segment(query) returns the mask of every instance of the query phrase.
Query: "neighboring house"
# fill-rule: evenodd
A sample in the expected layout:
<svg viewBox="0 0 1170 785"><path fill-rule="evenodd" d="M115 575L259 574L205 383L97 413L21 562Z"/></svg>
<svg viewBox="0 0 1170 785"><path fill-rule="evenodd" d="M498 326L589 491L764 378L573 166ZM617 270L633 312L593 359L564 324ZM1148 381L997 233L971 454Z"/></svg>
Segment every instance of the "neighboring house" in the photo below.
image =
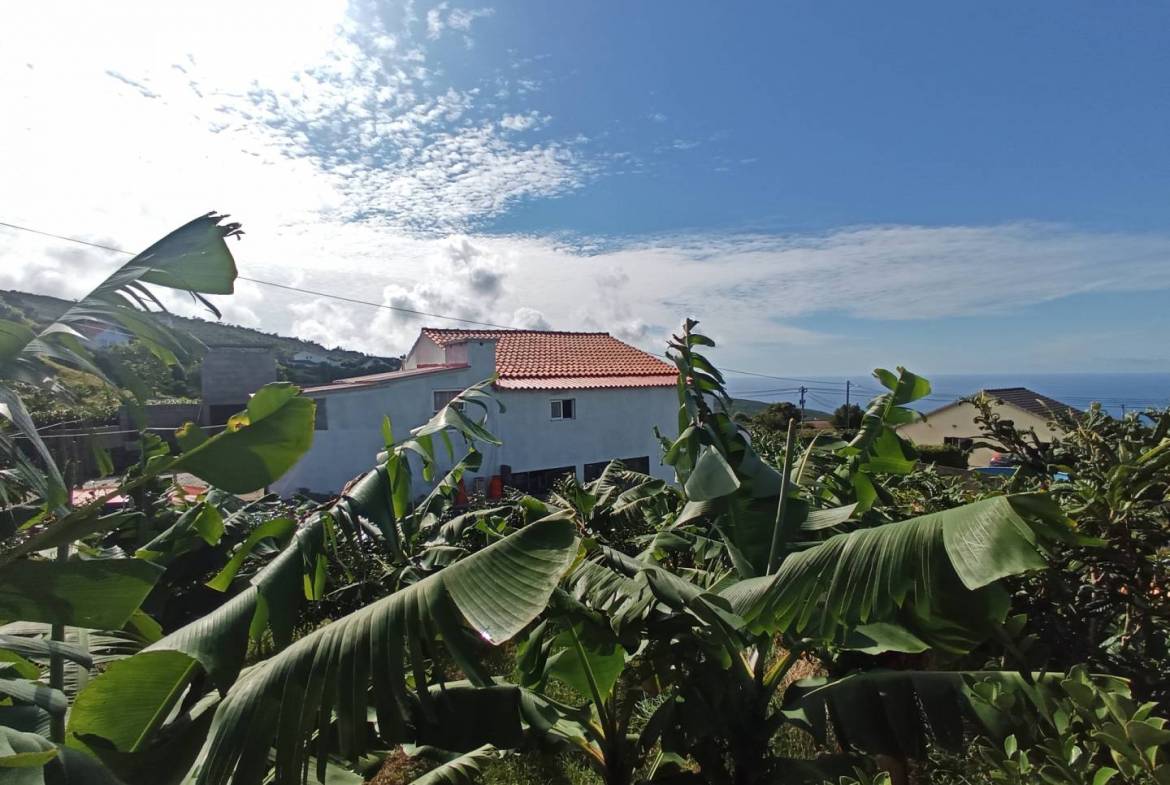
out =
<svg viewBox="0 0 1170 785"><path fill-rule="evenodd" d="M404 439L465 388L495 376L492 393L505 408L490 407L485 427L504 442L501 446L481 445L483 463L479 472L466 478L468 492L486 491L497 475L503 484L535 493L546 491L555 479L569 472L591 481L613 458L660 478L672 480L673 472L660 464L660 445L653 432L656 425L665 435L674 435L677 426L676 367L605 334L522 330L468 330L423 328L399 371L347 378L303 390L319 407L313 447L272 489L285 495L302 489L317 493L336 493L350 480L372 467L383 446L381 431L382 416L390 417L396 441ZM478 419L483 411L472 405L466 413Z"/></svg>
<svg viewBox="0 0 1170 785"><path fill-rule="evenodd" d="M252 394L265 385L277 381L276 354L271 348L250 346L242 347L220 347L211 348L203 357L201 368L201 396L205 407L204 424L218 425L226 423L229 417L244 409Z"/></svg>
<svg viewBox="0 0 1170 785"><path fill-rule="evenodd" d="M896 429L899 435L919 445L949 445L971 450L973 443L981 439L981 429L974 419L980 412L974 405L962 399L925 414L924 420L903 425ZM1012 421L1017 429L1025 431L1033 429L1042 441L1047 442L1060 432L1052 422L1054 412L1077 412L1073 407L1023 387L984 389L981 393L991 401L993 410L999 413L1003 419ZM988 448L977 448L970 453L968 463L970 467L987 467L996 451Z"/></svg>

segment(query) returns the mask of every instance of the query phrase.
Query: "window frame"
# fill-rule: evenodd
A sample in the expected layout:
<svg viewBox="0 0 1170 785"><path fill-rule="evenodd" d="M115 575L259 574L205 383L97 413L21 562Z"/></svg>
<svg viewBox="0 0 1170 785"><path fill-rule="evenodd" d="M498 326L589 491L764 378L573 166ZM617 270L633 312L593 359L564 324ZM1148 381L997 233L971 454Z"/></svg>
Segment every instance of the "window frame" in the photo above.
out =
<svg viewBox="0 0 1170 785"><path fill-rule="evenodd" d="M441 409L450 404L452 400L462 393L462 389L455 390L453 389L432 389L432 413L437 414ZM437 396L451 394L451 397L441 406L436 406ZM460 411L464 410L462 402L455 405L455 408Z"/></svg>
<svg viewBox="0 0 1170 785"><path fill-rule="evenodd" d="M550 420L555 421L576 420L577 408L575 404L575 398L554 398L550 400ZM565 403L569 403L569 416L564 416Z"/></svg>

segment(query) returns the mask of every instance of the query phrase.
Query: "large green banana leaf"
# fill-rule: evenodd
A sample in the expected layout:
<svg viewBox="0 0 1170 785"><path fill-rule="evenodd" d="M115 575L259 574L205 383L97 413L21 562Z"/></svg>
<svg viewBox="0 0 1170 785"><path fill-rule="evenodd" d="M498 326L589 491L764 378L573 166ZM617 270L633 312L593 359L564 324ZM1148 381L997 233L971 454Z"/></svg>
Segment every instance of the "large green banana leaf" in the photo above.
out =
<svg viewBox="0 0 1170 785"><path fill-rule="evenodd" d="M490 684L467 629L490 643L500 643L514 636L544 610L550 596L576 554L576 528L565 514L534 523L411 586L316 631L240 676L220 705L201 756L197 781L202 785L231 782L242 785L262 782L268 770L270 749L275 738L276 782L300 783L306 758L306 740L320 727L318 760L327 758L332 713L336 713L336 731L341 756L354 759L366 743L367 707L371 682L379 732L385 742L408 739L403 708L409 672L424 711L432 710L425 659L433 641L441 639L452 658L475 683Z"/></svg>
<svg viewBox="0 0 1170 785"><path fill-rule="evenodd" d="M299 389L292 384L279 382L267 385L253 395L245 409L230 419L228 429L209 437L191 422L177 433L181 449L177 455L155 457L135 480L111 491L109 495L121 494L162 474L179 471L191 472L216 487L234 493L248 493L265 487L288 471L311 446L314 430L315 402L298 394ZM47 524L0 557L0 572L7 569L5 562L19 556L69 543L84 536L115 527L118 519L98 517L106 499L102 498L74 510Z"/></svg>
<svg viewBox="0 0 1170 785"><path fill-rule="evenodd" d="M970 699L975 682L992 681L1017 690L1024 684L1022 676L1017 672L879 671L860 672L837 680L823 677L798 681L785 692L783 713L789 721L809 732L823 745L832 735L843 748L870 754L884 754L902 758L923 758L930 742L953 751L960 750L969 728L993 738L1002 737L1013 730L1003 725L1001 716L983 711Z"/></svg>
<svg viewBox="0 0 1170 785"><path fill-rule="evenodd" d="M20 731L0 725L0 780L6 785L121 785L118 779L98 762L89 756L71 749L59 748L47 739L35 733Z"/></svg>
<svg viewBox="0 0 1170 785"><path fill-rule="evenodd" d="M988 624L1002 621L1007 611L1007 597L996 581L1007 576L1045 567L1044 544L1072 536L1066 517L1055 504L1042 495L1022 494L985 499L968 505L896 523L837 535L806 550L787 556L774 575L740 581L720 593L755 632L783 630L795 634L833 640L853 628L873 622L905 623L918 637L934 645L963 651L986 636Z"/></svg>
<svg viewBox="0 0 1170 785"><path fill-rule="evenodd" d="M30 621L100 629L120 629L140 605L163 572L159 567L139 559L106 559L57 561L22 559L0 567L0 619Z"/></svg>
<svg viewBox="0 0 1170 785"><path fill-rule="evenodd" d="M482 765L493 758L496 753L492 745L484 745L472 751L448 758L435 768L412 781L409 785L466 785L478 781Z"/></svg>
<svg viewBox="0 0 1170 785"><path fill-rule="evenodd" d="M167 717L185 689L202 670L225 692L235 680L244 661L250 638L269 628L277 645L289 644L299 600L307 592L303 575L316 573L324 558L324 517L319 517L300 529L286 549L256 574L244 590L212 612L175 631L130 658L114 663L78 694L69 721L69 744L93 748L92 739L102 739L102 745L116 752L131 753L140 751L151 735ZM125 560L145 564L143 560Z"/></svg>

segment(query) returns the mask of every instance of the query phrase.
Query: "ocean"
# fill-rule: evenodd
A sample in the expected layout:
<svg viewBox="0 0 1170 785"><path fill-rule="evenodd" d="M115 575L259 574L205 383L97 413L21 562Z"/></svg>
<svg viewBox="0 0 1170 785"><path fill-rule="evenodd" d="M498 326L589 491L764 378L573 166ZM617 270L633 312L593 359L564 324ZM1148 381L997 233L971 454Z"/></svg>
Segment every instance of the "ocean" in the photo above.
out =
<svg viewBox="0 0 1170 785"><path fill-rule="evenodd" d="M1024 387L1083 410L1093 402L1098 402L1114 416L1121 416L1123 412L1170 405L1170 373L1056 373L1052 374L1002 373L998 374L942 374L927 376L932 386L932 394L912 405L922 411L931 411L955 400L987 388ZM845 381L851 381L851 401L862 405L883 390L871 375L825 377L807 376L768 378L728 374L728 388L733 397L767 401L799 401L799 387L805 387L806 408L831 411L845 402Z"/></svg>

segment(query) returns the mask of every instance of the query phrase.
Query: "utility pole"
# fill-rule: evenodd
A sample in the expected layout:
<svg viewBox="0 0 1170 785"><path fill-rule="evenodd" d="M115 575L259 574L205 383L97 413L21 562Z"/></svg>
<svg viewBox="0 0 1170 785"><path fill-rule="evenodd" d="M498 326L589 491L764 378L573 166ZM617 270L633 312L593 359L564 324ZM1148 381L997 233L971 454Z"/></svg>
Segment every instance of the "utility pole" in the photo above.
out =
<svg viewBox="0 0 1170 785"><path fill-rule="evenodd" d="M851 381L847 380L845 383L845 405L847 412L850 402L850 395Z"/></svg>
<svg viewBox="0 0 1170 785"><path fill-rule="evenodd" d="M807 391L807 387L802 385L799 389L800 393L800 420L802 424L805 419L805 395Z"/></svg>

